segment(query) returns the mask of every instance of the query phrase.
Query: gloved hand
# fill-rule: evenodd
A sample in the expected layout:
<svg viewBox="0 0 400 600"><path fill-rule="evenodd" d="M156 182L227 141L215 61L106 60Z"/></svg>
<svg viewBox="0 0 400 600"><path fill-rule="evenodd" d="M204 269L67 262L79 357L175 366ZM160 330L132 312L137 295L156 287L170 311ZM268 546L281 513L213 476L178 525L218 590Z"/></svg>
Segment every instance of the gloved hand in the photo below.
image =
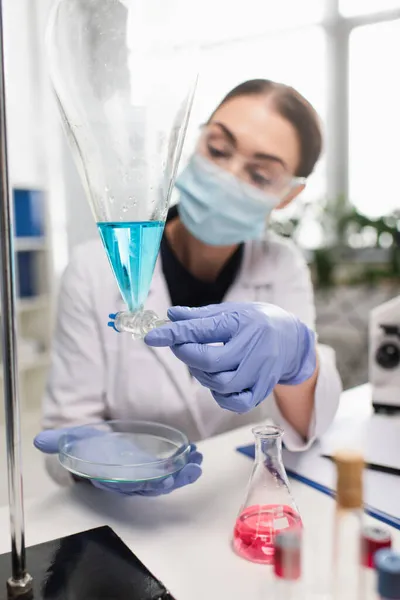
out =
<svg viewBox="0 0 400 600"><path fill-rule="evenodd" d="M95 480L90 480L93 485L102 490L115 492L129 496L133 495L152 496L167 494L179 488L195 482L199 478L202 473L201 465L203 458L202 454L196 450L196 446L192 444L188 462L181 470L174 474L161 479L145 482L133 483L103 482ZM35 447L44 453L49 454L54 454L58 453L59 447L59 441L62 435L66 433L72 433L70 428L47 430L43 431L35 437L34 442ZM90 437L94 442L88 446L90 455L85 457L86 460L101 461L102 449L101 437L102 433L98 431L98 437L99 443L97 444L97 437L93 436L93 430L90 430ZM142 450L136 449L137 457L137 462L149 460L149 456L145 457ZM132 453L132 443L123 439L121 443L129 445L126 450ZM80 436L85 434L84 428L79 431Z"/></svg>
<svg viewBox="0 0 400 600"><path fill-rule="evenodd" d="M192 375L203 385L211 390L213 397L221 407L239 413L248 412L266 398L277 384L296 385L312 377L316 367L315 334L293 315L271 304L241 303L224 303L200 308L172 307L168 313L171 323L152 330L145 338L146 344L158 347L169 346L174 354L188 366ZM220 342L218 346L208 345Z"/></svg>

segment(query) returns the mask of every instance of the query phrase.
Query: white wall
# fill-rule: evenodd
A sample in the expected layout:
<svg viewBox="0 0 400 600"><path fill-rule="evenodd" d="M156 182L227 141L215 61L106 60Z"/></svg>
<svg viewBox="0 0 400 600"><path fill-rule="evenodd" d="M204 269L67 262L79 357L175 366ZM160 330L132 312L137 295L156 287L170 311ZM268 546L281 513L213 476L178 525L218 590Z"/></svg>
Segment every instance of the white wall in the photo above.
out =
<svg viewBox="0 0 400 600"><path fill-rule="evenodd" d="M96 229L74 164L61 127L47 72L44 37L48 14L53 0L4 0L4 24L8 137L8 155L11 186L47 189L48 200L48 220L55 274L59 276L66 264L70 250L76 245L96 235Z"/></svg>
<svg viewBox="0 0 400 600"><path fill-rule="evenodd" d="M6 87L8 134L8 146L10 177L11 185L20 186L43 187L44 183L43 148L39 115L40 111L40 81L38 75L38 59L35 49L35 31L32 27L32 18L34 7L32 0L5 0L3 4L4 10L4 28Z"/></svg>
<svg viewBox="0 0 400 600"><path fill-rule="evenodd" d="M45 33L49 12L54 0L22 0L26 11L29 15L29 29L31 33L31 43L27 50L35 59L33 69L35 73L35 85L34 89L37 99L37 110L31 113L31 118L35 121L40 137L36 152L42 161L43 185L47 193L48 240L51 251L49 255L53 277L53 292L57 291L59 277L63 271L68 261L68 239L66 205L66 180L64 175L63 154L63 136L60 119L51 86L47 70L47 58L45 46ZM29 58L25 55L25 73L29 76L28 70L30 67ZM15 41L12 47L15 53ZM5 0L10 3L15 0ZM17 39L14 30L14 40Z"/></svg>

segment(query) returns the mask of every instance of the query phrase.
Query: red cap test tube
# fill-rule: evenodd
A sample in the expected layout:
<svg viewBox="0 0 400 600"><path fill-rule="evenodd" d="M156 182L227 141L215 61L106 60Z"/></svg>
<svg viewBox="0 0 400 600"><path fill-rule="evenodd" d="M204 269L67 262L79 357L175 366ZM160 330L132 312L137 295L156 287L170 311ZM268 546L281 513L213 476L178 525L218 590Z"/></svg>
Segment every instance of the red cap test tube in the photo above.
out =
<svg viewBox="0 0 400 600"><path fill-rule="evenodd" d="M295 529L280 532L276 535L274 545L274 572L276 577L291 581L295 581L301 578L301 534L299 530Z"/></svg>
<svg viewBox="0 0 400 600"><path fill-rule="evenodd" d="M373 569L375 567L374 556L377 551L383 548L391 548L392 544L392 537L390 532L388 529L378 526L373 525L364 527L362 533L362 564L364 567Z"/></svg>

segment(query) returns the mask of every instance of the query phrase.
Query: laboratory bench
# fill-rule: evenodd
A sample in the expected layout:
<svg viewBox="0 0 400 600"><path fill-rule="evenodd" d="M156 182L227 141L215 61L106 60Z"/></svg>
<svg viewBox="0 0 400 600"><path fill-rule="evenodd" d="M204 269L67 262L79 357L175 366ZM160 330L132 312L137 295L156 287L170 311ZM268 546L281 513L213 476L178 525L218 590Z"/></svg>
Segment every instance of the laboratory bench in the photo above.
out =
<svg viewBox="0 0 400 600"><path fill-rule="evenodd" d="M232 529L243 499L252 468L252 461L235 451L236 446L252 442L251 427L246 427L203 441L198 445L204 456L204 475L194 484L168 495L155 498L123 497L98 490L91 486L79 484L59 489L49 480L48 485L41 485L35 497L30 497L26 502L26 540L28 546L104 525L110 526L155 576L163 582L177 600L202 600L206 599L239 600L264 597L263 591L270 590L272 575L270 567L250 563L235 555L231 547ZM291 481L291 488L300 510L304 525L304 566L307 578L312 578L315 591L323 588L329 574L335 504L331 498L298 481ZM4 505L0 510L0 554L11 549L8 535L9 519L8 508ZM395 545L400 549L400 531L392 529ZM356 393L347 392L344 396L346 402L356 401Z"/></svg>

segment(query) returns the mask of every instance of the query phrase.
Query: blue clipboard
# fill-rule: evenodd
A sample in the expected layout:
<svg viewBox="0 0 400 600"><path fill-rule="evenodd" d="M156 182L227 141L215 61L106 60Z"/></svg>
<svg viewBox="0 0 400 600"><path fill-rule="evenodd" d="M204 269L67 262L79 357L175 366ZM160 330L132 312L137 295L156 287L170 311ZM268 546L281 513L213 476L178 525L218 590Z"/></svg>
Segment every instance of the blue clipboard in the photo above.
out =
<svg viewBox="0 0 400 600"><path fill-rule="evenodd" d="M292 470L286 469L287 475L293 479L301 482L334 499L336 495L333 490L310 479L298 474ZM366 514L400 531L400 518L394 517L376 509L368 505L364 507ZM255 448L254 443L250 445L247 445L236 448L237 451L254 460L255 456Z"/></svg>

